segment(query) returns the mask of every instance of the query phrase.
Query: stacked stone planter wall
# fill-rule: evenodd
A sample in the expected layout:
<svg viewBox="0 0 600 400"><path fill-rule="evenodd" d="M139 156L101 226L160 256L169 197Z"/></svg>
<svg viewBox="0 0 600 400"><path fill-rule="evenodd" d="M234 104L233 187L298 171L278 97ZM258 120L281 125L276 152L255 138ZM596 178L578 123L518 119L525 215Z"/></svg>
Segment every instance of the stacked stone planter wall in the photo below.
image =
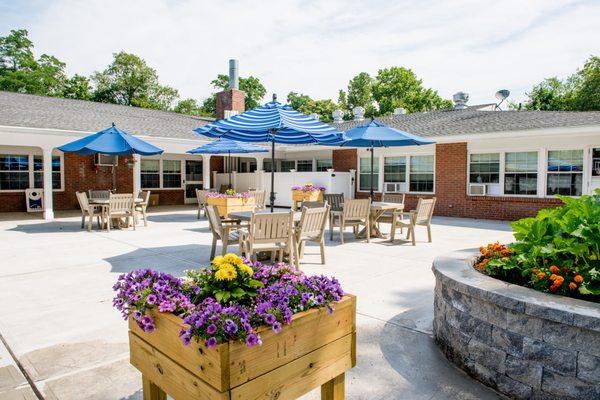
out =
<svg viewBox="0 0 600 400"><path fill-rule="evenodd" d="M473 269L474 253L457 253L451 256L438 258L434 261L433 270L436 280L434 312L434 333L436 341L449 360L478 380L506 395L518 399L600 399L600 304L541 293L528 288L510 284L484 275Z"/></svg>

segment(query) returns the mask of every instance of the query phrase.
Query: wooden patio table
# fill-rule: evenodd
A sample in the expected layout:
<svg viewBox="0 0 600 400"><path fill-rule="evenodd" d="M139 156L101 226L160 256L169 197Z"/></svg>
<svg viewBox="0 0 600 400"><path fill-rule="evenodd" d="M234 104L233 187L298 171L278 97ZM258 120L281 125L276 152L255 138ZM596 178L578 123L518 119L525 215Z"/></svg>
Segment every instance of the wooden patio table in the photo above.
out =
<svg viewBox="0 0 600 400"><path fill-rule="evenodd" d="M377 224L377 220L387 211L394 211L398 210L401 211L405 208L403 203L379 202L372 202L370 210L370 226L371 230L370 237L373 238L387 238L387 236L378 228ZM366 228L364 228L360 231L358 236L362 238L366 238Z"/></svg>
<svg viewBox="0 0 600 400"><path fill-rule="evenodd" d="M89 198L88 203L102 206L103 212L104 214L109 206L109 198ZM121 218L112 218L117 222L116 226L121 227L124 222ZM134 199L134 204L138 204L143 203L143 199L138 197ZM136 223L133 220L133 215L132 218L132 223Z"/></svg>

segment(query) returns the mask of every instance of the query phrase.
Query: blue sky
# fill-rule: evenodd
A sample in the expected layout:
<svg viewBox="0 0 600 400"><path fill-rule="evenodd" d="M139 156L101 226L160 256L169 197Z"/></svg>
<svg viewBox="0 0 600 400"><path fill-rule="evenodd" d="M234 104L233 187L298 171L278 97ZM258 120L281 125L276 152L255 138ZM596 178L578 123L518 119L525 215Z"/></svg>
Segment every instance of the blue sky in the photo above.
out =
<svg viewBox="0 0 600 400"><path fill-rule="evenodd" d="M151 0L53 0L12 1L0 0L0 35L6 34L12 29L27 28L36 47L36 54L46 53L54 55L66 63L68 73L90 74L107 66L114 52L124 50L138 54L157 70L162 81L178 89L182 97L205 98L212 92L210 81L219 73L227 73L229 57L239 59L241 76L254 75L261 79L270 93L275 92L282 98L290 91L305 93L315 98L337 98L338 89L346 87L349 79L363 70L375 76L379 68L397 65L412 68L428 87L436 89L447 99L460 90L470 93L470 104L494 101L495 90L510 89L512 101L523 101L525 91L545 77L569 75L592 54L600 55L600 0L544 1L372 1L354 2L337 0L319 1L235 1L219 2Z"/></svg>

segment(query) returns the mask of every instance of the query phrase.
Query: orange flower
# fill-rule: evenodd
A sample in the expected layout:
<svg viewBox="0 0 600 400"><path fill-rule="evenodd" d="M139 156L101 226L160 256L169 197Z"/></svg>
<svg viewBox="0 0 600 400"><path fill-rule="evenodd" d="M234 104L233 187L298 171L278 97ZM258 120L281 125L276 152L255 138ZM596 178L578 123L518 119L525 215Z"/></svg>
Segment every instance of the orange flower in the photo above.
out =
<svg viewBox="0 0 600 400"><path fill-rule="evenodd" d="M531 270L533 274L536 274L540 271L536 268L532 268L532 270Z"/></svg>
<svg viewBox="0 0 600 400"><path fill-rule="evenodd" d="M559 276L555 274L551 274L550 278L548 278L552 281L555 281L558 277Z"/></svg>
<svg viewBox="0 0 600 400"><path fill-rule="evenodd" d="M553 265L549 267L549 269L551 273L556 274L560 273L560 269L557 266Z"/></svg>
<svg viewBox="0 0 600 400"><path fill-rule="evenodd" d="M566 274L568 274L570 270L568 266L564 265L562 271Z"/></svg>
<svg viewBox="0 0 600 400"><path fill-rule="evenodd" d="M577 284L581 284L584 280L582 276L578 274L576 276L575 274L574 280Z"/></svg>
<svg viewBox="0 0 600 400"><path fill-rule="evenodd" d="M480 252L483 254L485 254L487 250L486 249L485 247L481 246L480 248Z"/></svg>
<svg viewBox="0 0 600 400"><path fill-rule="evenodd" d="M547 275L543 272L538 272L540 273L536 273L538 274L536 275L539 280L541 280L545 278L546 276Z"/></svg>
<svg viewBox="0 0 600 400"><path fill-rule="evenodd" d="M569 288L572 290L576 290L577 288L577 284L573 282L569 283Z"/></svg>

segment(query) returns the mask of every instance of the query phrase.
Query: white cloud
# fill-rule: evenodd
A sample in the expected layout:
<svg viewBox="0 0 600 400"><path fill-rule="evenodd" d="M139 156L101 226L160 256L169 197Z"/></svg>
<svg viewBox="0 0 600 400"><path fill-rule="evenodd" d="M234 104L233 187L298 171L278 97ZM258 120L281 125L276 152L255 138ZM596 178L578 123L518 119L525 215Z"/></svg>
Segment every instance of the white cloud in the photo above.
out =
<svg viewBox="0 0 600 400"><path fill-rule="evenodd" d="M472 103L493 101L493 93L500 88L511 89L513 100L523 100L523 92L545 77L570 75L590 54L600 54L598 23L600 19L600 1L452 1L354 2L337 0L321 1L253 1L247 0L220 2L151 0L124 1L104 0L37 2L21 9L0 0L0 11L6 11L0 19L0 34L22 27L27 28L38 52L53 54L67 63L69 73L91 74L109 63L113 52L124 50L139 54L153 67L157 69L162 81L177 88L183 97L204 98L211 93L210 81L219 73L227 73L227 59L239 58L242 77L251 74L260 78L270 92L277 92L282 99L291 90L305 93L317 98L337 98L338 89L345 88L351 77L362 71L374 74L382 67L397 65L411 67L426 85L437 89L446 99L459 90L470 92Z"/></svg>

